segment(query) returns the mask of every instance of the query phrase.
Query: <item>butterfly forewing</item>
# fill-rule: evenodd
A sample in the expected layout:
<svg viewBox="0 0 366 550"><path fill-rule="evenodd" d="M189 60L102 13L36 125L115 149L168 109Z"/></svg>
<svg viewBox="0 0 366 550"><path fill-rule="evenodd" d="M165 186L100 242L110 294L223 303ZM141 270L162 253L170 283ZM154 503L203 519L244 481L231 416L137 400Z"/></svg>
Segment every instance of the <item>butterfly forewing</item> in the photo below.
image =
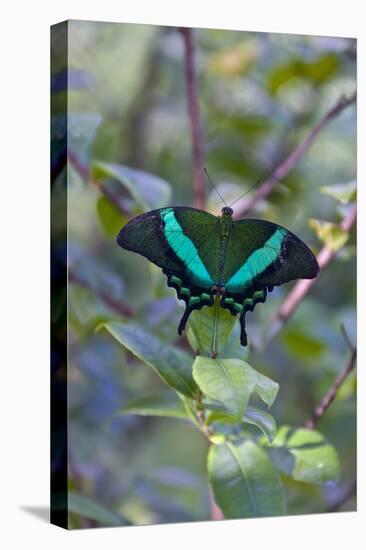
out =
<svg viewBox="0 0 366 550"><path fill-rule="evenodd" d="M291 280L299 278L314 278L318 272L318 264L312 252L300 239L286 229L276 224L263 220L249 219L235 221L228 241L223 281L227 292L243 292L256 283L262 282L264 286L270 286L280 285Z"/></svg>
<svg viewBox="0 0 366 550"><path fill-rule="evenodd" d="M162 268L168 279L168 285L175 289L179 298L184 300L186 304L186 310L178 328L179 334L183 331L191 311L213 303L213 292L218 276L218 264L220 236L218 218L206 212L191 208L181 207L169 207L149 212L131 220L120 232L117 239L119 245L127 249L141 254L157 265Z"/></svg>
<svg viewBox="0 0 366 550"><path fill-rule="evenodd" d="M217 278L217 253L219 237L217 218L209 213L191 208L179 207L175 208L165 208L152 211L134 218L123 227L118 236L117 241L121 247L141 254L160 267L167 273L171 273L179 277L187 277L192 285L207 289L211 287L215 278Z"/></svg>

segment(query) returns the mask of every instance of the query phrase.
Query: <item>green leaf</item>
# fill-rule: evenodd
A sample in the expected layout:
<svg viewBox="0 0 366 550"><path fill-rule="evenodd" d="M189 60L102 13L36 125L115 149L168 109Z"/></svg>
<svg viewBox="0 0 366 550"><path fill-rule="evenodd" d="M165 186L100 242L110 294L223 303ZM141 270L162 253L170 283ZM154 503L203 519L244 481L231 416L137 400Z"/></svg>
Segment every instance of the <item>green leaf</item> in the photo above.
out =
<svg viewBox="0 0 366 550"><path fill-rule="evenodd" d="M145 416L157 416L179 418L187 419L187 413L182 403L170 390L169 393L165 392L160 392L162 393L147 396L131 401L125 406L117 411L116 415L135 414Z"/></svg>
<svg viewBox="0 0 366 550"><path fill-rule="evenodd" d="M101 325L97 328L105 327L115 339L145 363L153 368L158 375L171 387L180 393L189 397L194 397L197 392L197 387L192 377L191 366L192 360L190 356L181 350L165 344L145 331L136 323L131 323L125 324L117 322L112 322Z"/></svg>
<svg viewBox="0 0 366 550"><path fill-rule="evenodd" d="M251 370L245 368L245 363L239 360L216 360L204 357L197 356L193 365L193 375L194 379L204 394L210 398L215 400L221 402L229 413L238 418L242 417L249 401L250 396L254 389L257 379Z"/></svg>
<svg viewBox="0 0 366 550"><path fill-rule="evenodd" d="M188 340L192 348L198 355L210 357L211 351L215 309L214 307L207 307L193 311L189 320L189 327L187 335ZM229 311L219 307L218 312L217 339L217 350L219 358L232 357L245 358L249 352L240 345L240 339L239 335L240 331L238 323L236 327L234 327L237 320Z"/></svg>
<svg viewBox="0 0 366 550"><path fill-rule="evenodd" d="M270 406L274 402L278 389L278 384L266 377L260 374L247 363L238 359L215 359L199 356L195 360L193 366L193 375L194 379L204 394L211 399L222 404L228 413L239 419L243 417L244 413L249 401L251 395L255 390L263 401Z"/></svg>
<svg viewBox="0 0 366 550"><path fill-rule="evenodd" d="M268 84L269 89L272 94L276 94L280 87L287 83L293 82L297 79L305 79L311 81L315 84L320 84L325 81L337 70L339 62L337 56L331 53L326 53L319 56L314 60L307 62L300 58L292 58L289 62L276 67L270 74Z"/></svg>
<svg viewBox="0 0 366 550"><path fill-rule="evenodd" d="M120 212L113 203L109 202L111 201L102 195L98 200L96 205L98 214L99 220L106 235L108 236L115 237L118 233L122 226L126 223L126 219L122 216Z"/></svg>
<svg viewBox="0 0 366 550"><path fill-rule="evenodd" d="M309 359L313 361L314 359L323 357L327 350L327 346L325 342L318 337L311 334L306 334L303 327L298 328L294 327L286 330L283 337L286 346L291 353L303 361Z"/></svg>
<svg viewBox="0 0 366 550"><path fill-rule="evenodd" d="M336 184L329 186L324 186L319 189L324 194L330 196L342 204L346 205L356 200L357 188L357 183L355 180L346 183L342 183Z"/></svg>
<svg viewBox="0 0 366 550"><path fill-rule="evenodd" d="M266 412L251 406L246 409L243 421L250 424L257 426L262 432L269 442L272 442L276 436L277 428L276 422L272 415Z"/></svg>
<svg viewBox="0 0 366 550"><path fill-rule="evenodd" d="M336 450L325 438L319 431L302 428L295 429L285 425L280 427L272 444L272 448L271 455L280 469L297 481L301 481L316 484L322 484L332 482L338 482L340 474L340 466L338 456Z"/></svg>
<svg viewBox="0 0 366 550"><path fill-rule="evenodd" d="M347 241L349 237L349 233L341 228L339 225L331 222L328 222L315 219L310 219L308 223L311 228L315 231L319 239L329 248L333 251L336 252L342 248Z"/></svg>
<svg viewBox="0 0 366 550"><path fill-rule="evenodd" d="M270 414L255 407L249 406L247 408L241 422L236 418L228 413L229 412L213 403L208 403L204 402L204 405L207 410L213 410L207 415L206 424L209 425L215 424L214 428L227 436L233 435L237 438L239 433L242 431L243 424L247 423L258 427L269 443L272 442L276 434L277 428L275 420Z"/></svg>
<svg viewBox="0 0 366 550"><path fill-rule="evenodd" d="M103 526L121 526L131 524L127 520L118 514L112 512L93 500L89 498L69 490L68 495L68 510L83 517L98 521Z"/></svg>
<svg viewBox="0 0 366 550"><path fill-rule="evenodd" d="M257 375L257 382L255 387L255 391L265 404L266 403L270 408L272 406L276 398L279 388L279 384L268 377L263 375L259 372L255 371Z"/></svg>
<svg viewBox="0 0 366 550"><path fill-rule="evenodd" d="M76 152L78 156L84 162L89 165L91 146L95 138L96 133L102 121L102 116L95 114L89 114L70 112L67 120L68 138L68 148L71 150Z"/></svg>
<svg viewBox="0 0 366 550"><path fill-rule="evenodd" d="M144 210L150 210L168 205L171 194L171 187L169 183L162 179L152 174L122 165L99 162L93 162L91 169L91 178L95 181L100 181L112 179L121 184L125 190L129 193L138 205Z"/></svg>
<svg viewBox="0 0 366 550"><path fill-rule="evenodd" d="M212 486L216 502L223 512L226 518L244 518L270 516L284 515L286 511L285 497L283 489L278 473L274 467L264 449L260 447L252 441L246 441L238 445L228 443L221 445L211 445L208 456L208 471L210 482Z"/></svg>

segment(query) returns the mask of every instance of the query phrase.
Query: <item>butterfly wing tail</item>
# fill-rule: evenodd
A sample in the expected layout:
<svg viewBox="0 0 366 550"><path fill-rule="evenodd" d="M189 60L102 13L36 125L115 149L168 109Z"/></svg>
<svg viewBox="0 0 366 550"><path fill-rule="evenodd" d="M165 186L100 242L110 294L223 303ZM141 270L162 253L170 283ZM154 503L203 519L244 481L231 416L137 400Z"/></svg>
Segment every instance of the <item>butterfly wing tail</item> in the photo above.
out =
<svg viewBox="0 0 366 550"><path fill-rule="evenodd" d="M193 310L187 307L186 307L185 311L179 323L177 331L179 335L181 335L185 329L186 327L187 322L191 313Z"/></svg>
<svg viewBox="0 0 366 550"><path fill-rule="evenodd" d="M246 331L245 318L245 313L240 315L240 330L241 328L240 337L240 342L242 346L246 347L248 343Z"/></svg>

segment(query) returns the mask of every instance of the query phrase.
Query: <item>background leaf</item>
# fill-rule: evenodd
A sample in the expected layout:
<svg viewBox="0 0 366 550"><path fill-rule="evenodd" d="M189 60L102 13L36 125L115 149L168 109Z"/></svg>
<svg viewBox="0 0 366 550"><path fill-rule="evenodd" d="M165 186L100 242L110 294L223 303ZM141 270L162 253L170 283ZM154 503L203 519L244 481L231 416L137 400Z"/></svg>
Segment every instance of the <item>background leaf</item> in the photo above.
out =
<svg viewBox="0 0 366 550"><path fill-rule="evenodd" d="M129 525L130 523L120 515L110 511L95 501L89 498L72 491L68 491L68 510L80 516L98 521L101 525L118 526Z"/></svg>
<svg viewBox="0 0 366 550"><path fill-rule="evenodd" d="M344 230L337 224L330 222L323 221L315 219L309 219L309 225L316 233L318 237L327 247L336 252L342 248L347 241L349 237L348 232Z"/></svg>
<svg viewBox="0 0 366 550"><path fill-rule="evenodd" d="M336 184L329 186L324 186L319 189L324 194L330 196L342 204L348 204L351 202L356 200L357 188L357 182L354 180L349 182Z"/></svg>
<svg viewBox="0 0 366 550"><path fill-rule="evenodd" d="M145 416L159 416L188 419L187 413L181 401L171 392L161 392L157 394L142 397L129 402L122 408L117 411L116 415L133 414Z"/></svg>
<svg viewBox="0 0 366 550"><path fill-rule="evenodd" d="M136 323L130 323L126 324L115 322L112 322L101 325L124 346L145 363L153 368L167 384L177 391L189 397L194 397L197 391L197 387L192 377L191 368L191 359L189 355L181 350L164 344L150 334L146 332Z"/></svg>
<svg viewBox="0 0 366 550"><path fill-rule="evenodd" d="M168 204L171 194L171 189L170 184L161 178L147 172L141 170L137 170L127 166L102 162L93 162L91 170L91 177L96 181L102 182L109 179L118 182L128 193L142 209L146 211L165 206Z"/></svg>
<svg viewBox="0 0 366 550"><path fill-rule="evenodd" d="M98 199L97 204L97 210L99 219L102 226L107 236L116 238L116 236L119 232L122 227L126 222L126 219L122 216L120 212L115 205L111 203L109 199L103 196Z"/></svg>

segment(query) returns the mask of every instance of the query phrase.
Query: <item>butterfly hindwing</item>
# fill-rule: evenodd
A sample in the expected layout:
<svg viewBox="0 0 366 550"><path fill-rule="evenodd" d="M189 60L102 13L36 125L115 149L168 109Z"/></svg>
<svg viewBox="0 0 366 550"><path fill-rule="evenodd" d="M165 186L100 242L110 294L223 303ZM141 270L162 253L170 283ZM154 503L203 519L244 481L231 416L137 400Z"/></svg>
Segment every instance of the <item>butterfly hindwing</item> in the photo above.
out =
<svg viewBox="0 0 366 550"><path fill-rule="evenodd" d="M152 211L134 218L123 227L118 236L117 243L124 248L141 254L161 268L167 277L169 286L174 287L179 298L186 302L186 310L178 328L179 334L183 331L188 318L191 311L213 303L213 296L211 290L218 275L218 264L219 236L218 218L204 211L186 207L169 207Z"/></svg>
<svg viewBox="0 0 366 550"><path fill-rule="evenodd" d="M234 314L240 313L241 331L241 341L244 346L247 342L245 330L245 315L247 311L252 311L257 303L265 301L268 292L275 286L280 285L294 279L315 277L319 270L316 258L308 247L297 237L286 229L276 224L262 220L256 220L249 219L235 222L228 241L223 282L225 293L221 301L222 307L228 309Z"/></svg>

